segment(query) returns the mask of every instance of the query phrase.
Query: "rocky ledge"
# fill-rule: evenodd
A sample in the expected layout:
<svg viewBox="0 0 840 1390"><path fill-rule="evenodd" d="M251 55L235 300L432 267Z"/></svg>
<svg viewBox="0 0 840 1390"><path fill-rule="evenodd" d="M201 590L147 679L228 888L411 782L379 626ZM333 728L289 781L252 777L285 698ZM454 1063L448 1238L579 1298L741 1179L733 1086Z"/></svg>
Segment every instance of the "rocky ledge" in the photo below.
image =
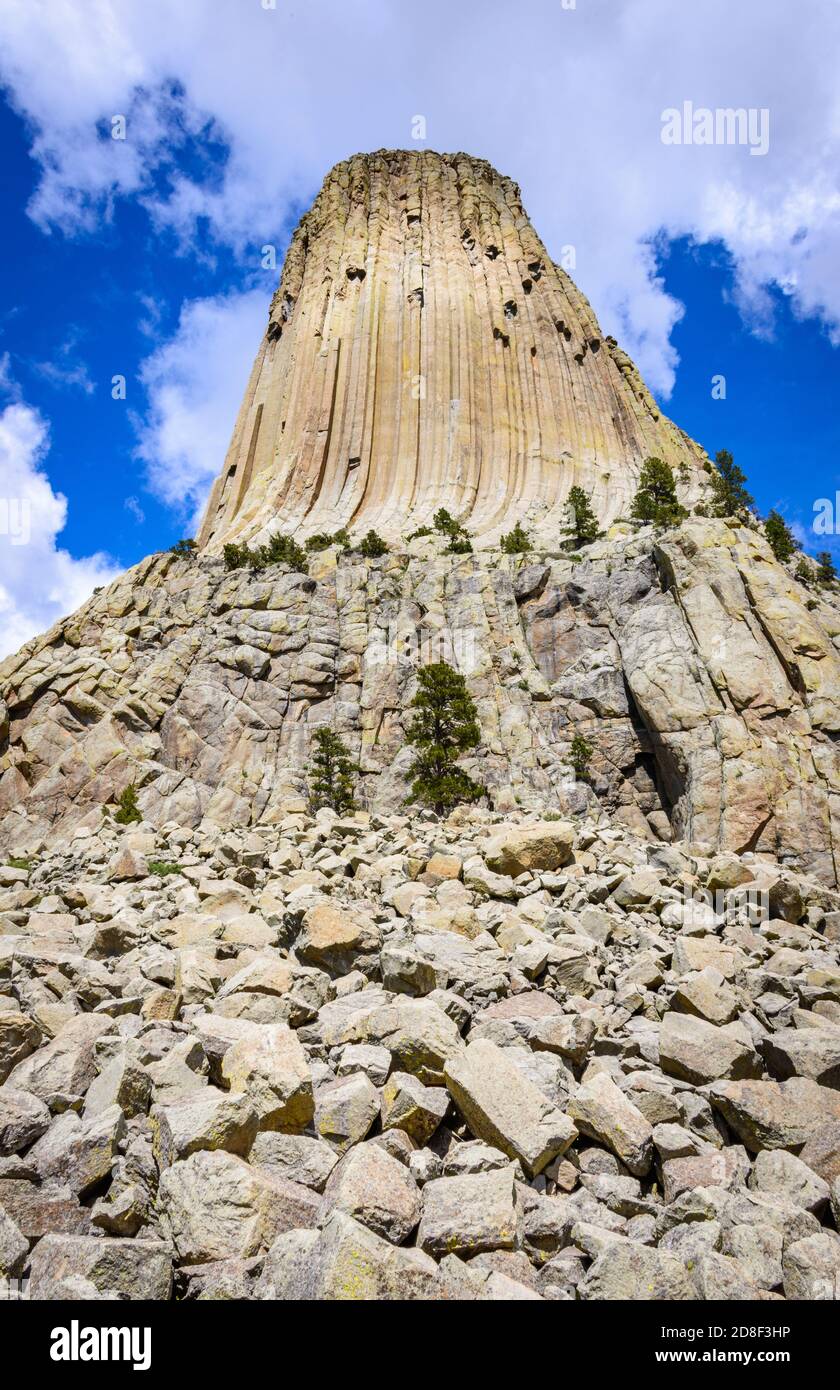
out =
<svg viewBox="0 0 840 1390"><path fill-rule="evenodd" d="M37 1298L472 1299L833 1299L840 1289L840 896L759 854L702 854L695 845L646 842L597 815L539 821L472 810L439 822L430 816L289 814L270 826L238 830L101 823L80 827L64 846L0 870L0 1272Z"/></svg>

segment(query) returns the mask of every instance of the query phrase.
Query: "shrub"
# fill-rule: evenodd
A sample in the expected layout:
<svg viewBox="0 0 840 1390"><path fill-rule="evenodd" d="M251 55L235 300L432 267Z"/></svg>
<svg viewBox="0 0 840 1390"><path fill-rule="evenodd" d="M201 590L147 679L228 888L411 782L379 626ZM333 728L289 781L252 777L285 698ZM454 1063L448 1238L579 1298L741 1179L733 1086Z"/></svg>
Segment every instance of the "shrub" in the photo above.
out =
<svg viewBox="0 0 840 1390"><path fill-rule="evenodd" d="M815 573L813 568L803 555L799 560L794 572L795 578L805 585L809 586L815 581Z"/></svg>
<svg viewBox="0 0 840 1390"><path fill-rule="evenodd" d="M772 509L764 523L764 532L776 559L783 563L789 560L794 553L796 548L795 540L792 533L779 513Z"/></svg>
<svg viewBox="0 0 840 1390"><path fill-rule="evenodd" d="M267 544L252 550L245 544L228 543L222 548L226 570L245 568L260 570L277 563L285 563L297 572L306 573L308 569L308 564L304 550L292 539L278 533L273 536Z"/></svg>
<svg viewBox="0 0 840 1390"><path fill-rule="evenodd" d="M582 734L576 733L572 740L569 760L574 771L576 778L581 781L589 781L589 765L595 749Z"/></svg>
<svg viewBox="0 0 840 1390"><path fill-rule="evenodd" d="M410 799L433 807L438 814L444 814L458 804L474 802L484 795L484 788L473 780L456 761L463 752L478 745L480 738L476 707L467 690L465 678L444 661L423 667L419 673L419 688L410 705L416 712L407 729L407 741L418 751L406 774L412 779Z"/></svg>
<svg viewBox="0 0 840 1390"><path fill-rule="evenodd" d="M570 489L567 500L567 505L571 518L570 533L575 547L586 544L594 540L599 532L598 520L591 506L589 498L584 489L576 485Z"/></svg>
<svg viewBox="0 0 840 1390"><path fill-rule="evenodd" d="M724 518L742 516L748 512L754 501L746 489L746 475L734 462L732 454L726 450L720 450L715 457L715 471L711 474L712 486L711 512L713 516Z"/></svg>
<svg viewBox="0 0 840 1390"><path fill-rule="evenodd" d="M260 549L266 566L276 563L283 563L289 565L294 571L306 573L308 567L305 552L293 539L277 532L272 536L267 544Z"/></svg>
<svg viewBox="0 0 840 1390"><path fill-rule="evenodd" d="M182 871L179 865L162 861L150 861L148 866L150 873L163 877L174 875L180 875Z"/></svg>
<svg viewBox="0 0 840 1390"><path fill-rule="evenodd" d="M142 821L142 816L137 805L137 791L133 783L125 788L120 797L118 803L119 808L114 817L115 821L120 824L128 824Z"/></svg>
<svg viewBox="0 0 840 1390"><path fill-rule="evenodd" d="M354 788L354 774L359 770L351 759L348 750L340 737L329 729L319 728L313 736L314 749L309 776L310 786L310 802L313 810L328 806L339 814L345 814L355 809Z"/></svg>
<svg viewBox="0 0 840 1390"><path fill-rule="evenodd" d="M197 550L197 546L195 540L191 538L179 539L170 549L171 553L181 558L193 558Z"/></svg>
<svg viewBox="0 0 840 1390"><path fill-rule="evenodd" d="M473 552L473 548L471 540L466 532L452 536L446 549L448 553L464 554Z"/></svg>
<svg viewBox="0 0 840 1390"><path fill-rule="evenodd" d="M524 554L530 552L532 548L531 541L518 521L512 531L501 536L500 542L503 553L510 554Z"/></svg>
<svg viewBox="0 0 840 1390"><path fill-rule="evenodd" d="M12 856L7 862L7 867L19 870L30 871L32 867L32 861L24 857Z"/></svg>
<svg viewBox="0 0 840 1390"><path fill-rule="evenodd" d="M688 514L678 501L673 471L667 463L656 457L647 457L640 472L639 485L631 507L631 515L635 520L660 526L672 526L677 524Z"/></svg>
<svg viewBox="0 0 840 1390"><path fill-rule="evenodd" d="M434 527L422 526L411 533L406 537L406 541L409 542L419 538L425 538L435 534Z"/></svg>
<svg viewBox="0 0 840 1390"><path fill-rule="evenodd" d="M308 538L305 543L306 550L310 552L320 552L334 545L338 545L345 551L350 550L350 537L345 527L333 533L318 533Z"/></svg>
<svg viewBox="0 0 840 1390"><path fill-rule="evenodd" d="M363 539L359 547L360 554L365 558L379 558L388 553L388 544L373 530L369 530Z"/></svg>

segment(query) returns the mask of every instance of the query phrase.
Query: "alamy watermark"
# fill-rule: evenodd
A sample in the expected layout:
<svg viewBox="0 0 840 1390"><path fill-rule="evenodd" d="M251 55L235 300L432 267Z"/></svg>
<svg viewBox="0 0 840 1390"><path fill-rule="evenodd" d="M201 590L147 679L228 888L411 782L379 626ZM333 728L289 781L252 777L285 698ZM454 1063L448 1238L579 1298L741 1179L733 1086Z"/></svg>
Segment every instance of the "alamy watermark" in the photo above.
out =
<svg viewBox="0 0 840 1390"><path fill-rule="evenodd" d="M403 624L396 623L373 628L365 650L365 661L368 666L390 665L405 661L418 665L446 662L462 673L468 674L478 667L480 650L476 632L470 629L453 630L446 628L435 630L410 628Z"/></svg>
<svg viewBox="0 0 840 1390"><path fill-rule="evenodd" d="M12 545L27 545L31 538L31 504L27 498L6 498L0 497L0 538L7 538Z"/></svg>
<svg viewBox="0 0 840 1390"><path fill-rule="evenodd" d="M765 156L770 148L770 108L717 108L695 107L693 101L687 100L679 107L662 110L660 138L663 144L685 146L740 146L748 148L751 156Z"/></svg>

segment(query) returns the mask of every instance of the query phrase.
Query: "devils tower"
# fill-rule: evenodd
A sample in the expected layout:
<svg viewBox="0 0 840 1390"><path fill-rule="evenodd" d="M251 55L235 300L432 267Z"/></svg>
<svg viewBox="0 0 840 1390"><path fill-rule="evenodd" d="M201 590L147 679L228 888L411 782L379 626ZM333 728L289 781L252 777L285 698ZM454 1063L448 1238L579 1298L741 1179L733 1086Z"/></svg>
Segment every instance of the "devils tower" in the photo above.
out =
<svg viewBox="0 0 840 1390"><path fill-rule="evenodd" d="M152 555L0 667L0 839L18 852L99 824L103 808L131 784L148 821L214 828L272 824L306 805L312 731L326 723L343 737L358 765L363 805L392 812L405 804L406 719L419 665L444 655L466 672L483 739L470 765L497 811L565 812L596 807L643 837L672 837L712 849L771 853L831 884L838 879L840 684L837 612L829 590L810 591L774 556L754 518L708 518L708 459L660 410L625 353L602 333L586 300L538 240L514 183L467 155L379 151L336 165L294 234L221 474L212 490L194 556ZM283 565L227 572L221 554L230 541L257 547L278 533L297 539L349 530L354 548L312 552L305 573ZM665 532L628 520L641 466L649 455L671 464L688 519ZM574 484L590 495L602 536L578 554L569 551L567 497ZM472 553L454 554L423 529L444 507L472 536ZM593 746L592 778L584 784L571 775L570 748L577 733ZM501 552L498 538L520 522L534 547L525 561ZM391 544L382 559L365 559L357 541L371 527Z"/></svg>
<svg viewBox="0 0 840 1390"><path fill-rule="evenodd" d="M337 165L294 235L241 410L198 540L142 561L0 666L0 1288L21 1279L31 1299L169 1299L180 1330L184 1301L489 1300L826 1300L840 1288L840 613L835 590L776 557L755 515L713 516L705 454L662 415L634 369L534 233L513 183L466 156L382 152ZM457 744L472 793L446 815L408 804L415 695L442 656L470 734ZM656 526L632 519L640 470L650 456L670 464L681 501ZM337 745L354 798L321 805L313 787L313 746ZM600 532L569 536L571 487L589 494ZM442 508L465 530L428 525Z"/></svg>
<svg viewBox="0 0 840 1390"><path fill-rule="evenodd" d="M295 231L222 472L213 488L199 540L212 553L225 540L252 541L279 527L306 535L350 526L395 539L428 523L441 506L467 526L479 545L494 545L514 514L550 544L567 521L565 499L575 483L588 492L603 524L626 513L643 460L653 454L692 474L703 460L703 452L662 415L629 359L600 329L588 301L549 256L526 215L518 187L483 161L465 155L381 151L336 165Z"/></svg>

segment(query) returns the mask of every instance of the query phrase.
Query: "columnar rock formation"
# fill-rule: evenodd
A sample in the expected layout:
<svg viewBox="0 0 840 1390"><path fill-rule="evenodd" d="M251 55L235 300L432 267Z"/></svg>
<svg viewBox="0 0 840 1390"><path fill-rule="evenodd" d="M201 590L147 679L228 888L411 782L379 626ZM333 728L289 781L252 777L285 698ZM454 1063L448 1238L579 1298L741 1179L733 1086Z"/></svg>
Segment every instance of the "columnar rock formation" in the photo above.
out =
<svg viewBox="0 0 840 1390"><path fill-rule="evenodd" d="M326 722L345 737L362 770L361 793L367 807L396 811L405 798L405 719L419 664L445 655L465 672L479 709L483 741L470 770L486 785L493 808L575 811L596 803L644 836L675 837L713 849L769 852L829 883L840 871L840 618L829 592L808 590L777 561L755 527L695 516L664 535L609 519L626 511L642 459L653 452L674 464L686 504L706 486L700 453L656 408L629 363L599 332L588 305L538 242L511 183L468 157L381 152L336 166L293 240L225 468L210 501L197 557L152 556L0 667L0 844L24 851L100 821L103 805L134 783L149 821L218 828L273 823L305 807L312 728ZM227 572L219 552L228 539L261 542L278 530L301 537L344 525L358 538L369 525L393 539L391 553L372 562L333 547L311 556L307 575L283 567ZM564 501L573 482L589 489L606 531L579 556L563 550ZM477 545L473 555L450 554L440 536L406 538L442 505L468 525ZM574 783L568 755L576 731L595 746L590 784ZM495 540L523 520L535 544L527 560L501 554Z"/></svg>
<svg viewBox="0 0 840 1390"><path fill-rule="evenodd" d="M463 155L385 151L356 157L335 167L293 237L223 470L213 490L199 542L214 551L226 540L263 540L276 529L313 533L348 526L396 538L430 521L436 509L444 506L470 529L480 544L493 544L515 514L551 543L568 520L564 501L573 483L587 490L603 523L625 514L644 457L660 455L682 471L689 491L703 453L660 412L628 357L601 332L590 306L563 270L553 264L522 207L519 188L485 162Z"/></svg>

